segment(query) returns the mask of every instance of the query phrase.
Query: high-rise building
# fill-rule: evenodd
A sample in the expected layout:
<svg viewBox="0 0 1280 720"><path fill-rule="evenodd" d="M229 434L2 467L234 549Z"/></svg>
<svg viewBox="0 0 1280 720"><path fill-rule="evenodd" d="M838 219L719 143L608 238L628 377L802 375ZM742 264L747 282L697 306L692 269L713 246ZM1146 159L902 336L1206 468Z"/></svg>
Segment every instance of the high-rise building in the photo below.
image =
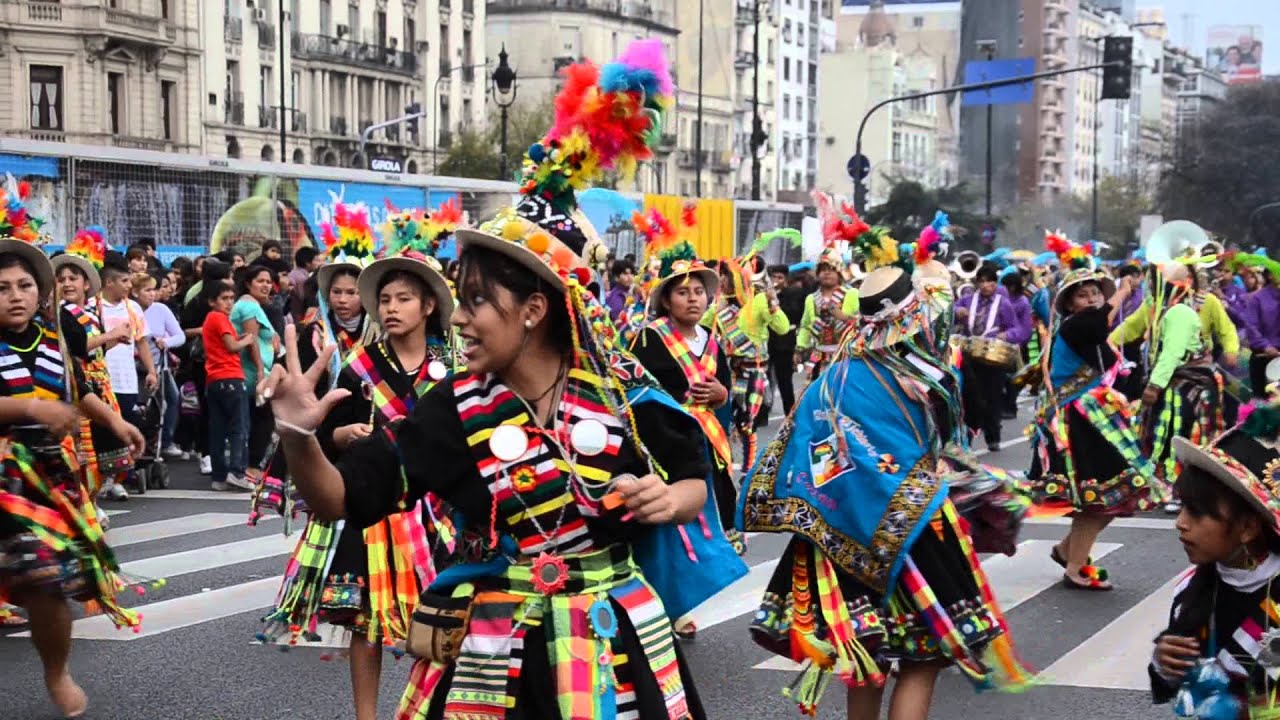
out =
<svg viewBox="0 0 1280 720"><path fill-rule="evenodd" d="M778 25L780 0L736 0L735 10L736 44L734 59L736 89L735 98L736 118L733 163L736 167L734 177L735 197L751 199L753 172L759 172L760 200L774 200L777 192L777 159L780 142L777 132L778 107L776 101L779 94L777 64L779 33ZM752 148L752 136L755 116L758 112L765 141L759 148Z"/></svg>
<svg viewBox="0 0 1280 720"><path fill-rule="evenodd" d="M960 3L894 6L893 10L877 0L862 8L843 13L837 20L837 41L835 51L821 58L821 77L843 79L842 92L826 92L820 100L820 155L817 187L825 191L853 196L853 182L847 173L847 163L856 146L858 125L871 107L887 98L949 86L958 53L960 22ZM867 198L872 205L886 199L892 180L913 180L932 188L957 182L954 104L944 95L892 104L871 114L862 137L862 153L870 160L872 169Z"/></svg>
<svg viewBox="0 0 1280 720"><path fill-rule="evenodd" d="M490 0L486 3L488 16L485 32L489 48L505 47L510 56L509 62L518 74L519 102L548 103L560 86L560 70L583 59L606 63L618 56L631 41L643 38L658 38L664 43L669 61L675 59L677 38L675 0L642 1L638 0ZM680 155L676 151L676 135L669 130L651 167L641 169L636 179L637 187L644 191L675 192ZM695 80L696 64L692 71L677 66L676 80L683 93Z"/></svg>
<svg viewBox="0 0 1280 720"><path fill-rule="evenodd" d="M778 10L779 29L776 61L778 94L775 100L775 127L778 135L775 149L778 172L778 190L789 201L807 202L809 193L817 181L818 161L818 102L820 77L819 64L823 53L834 49L835 31L831 3L820 0L781 0Z"/></svg>
<svg viewBox="0 0 1280 720"><path fill-rule="evenodd" d="M682 29L676 40L673 68L679 87L676 111L665 120L675 134L677 148L675 162L668 165L670 182L662 189L682 196L730 198L734 192L733 170L736 115L734 98L737 72L735 68L737 0L689 0L677 4L677 26ZM701 137L698 132L700 97L701 101Z"/></svg>
<svg viewBox="0 0 1280 720"><path fill-rule="evenodd" d="M0 3L3 51L0 55L0 89L10 101L0 106L0 126L7 135L39 140L194 153L204 152L201 111L205 104L200 79L202 34L198 3L190 0L136 0L127 10L108 4L23 1Z"/></svg>

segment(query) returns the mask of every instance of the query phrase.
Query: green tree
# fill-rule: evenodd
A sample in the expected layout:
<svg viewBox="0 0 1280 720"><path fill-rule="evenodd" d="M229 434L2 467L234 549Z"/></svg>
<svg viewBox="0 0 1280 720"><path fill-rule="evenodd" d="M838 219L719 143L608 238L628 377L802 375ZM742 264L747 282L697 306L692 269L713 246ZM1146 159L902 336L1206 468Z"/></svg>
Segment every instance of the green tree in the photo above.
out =
<svg viewBox="0 0 1280 720"><path fill-rule="evenodd" d="M914 241L923 227L931 223L937 211L942 210L948 214L953 227L963 228L967 237L960 240L963 250L976 248L984 221L983 217L968 210L975 206L976 198L970 188L964 183L927 190L919 181L900 179L894 179L888 197L883 204L870 208L865 214L865 219L869 224L888 226L893 237L900 242ZM1000 227L1002 221L997 218L996 227Z"/></svg>
<svg viewBox="0 0 1280 720"><path fill-rule="evenodd" d="M1111 250L1105 255L1111 257L1124 257L1136 242L1141 216L1153 212L1155 200L1141 183L1131 179L1108 175L1100 179L1098 185L1098 225L1095 239L1110 246ZM1092 229L1092 198L1090 193L1073 200L1072 216L1078 226L1086 230L1080 239L1088 240L1087 233Z"/></svg>
<svg viewBox="0 0 1280 720"><path fill-rule="evenodd" d="M1225 100L1201 118L1197 127L1184 131L1161 178L1157 199L1159 209L1167 220L1188 219L1229 240L1243 243L1249 235L1249 218L1257 207L1280 200L1280 83L1266 83L1231 87Z"/></svg>
<svg viewBox="0 0 1280 720"><path fill-rule="evenodd" d="M495 111L490 115L487 127L483 130L464 128L455 135L446 157L437 169L437 175L483 179L499 179L501 127L499 113ZM531 145L541 139L550 128L554 117L551 102L515 104L508 110L508 168L513 176L504 179L513 179L520 169L523 156Z"/></svg>

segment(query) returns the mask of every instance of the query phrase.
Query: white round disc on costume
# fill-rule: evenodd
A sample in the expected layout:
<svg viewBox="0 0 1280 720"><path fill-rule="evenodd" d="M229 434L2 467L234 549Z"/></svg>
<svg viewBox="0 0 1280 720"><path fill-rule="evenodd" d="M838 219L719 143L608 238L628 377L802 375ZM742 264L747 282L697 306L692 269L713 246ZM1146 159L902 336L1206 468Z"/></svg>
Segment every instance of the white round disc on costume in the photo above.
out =
<svg viewBox="0 0 1280 720"><path fill-rule="evenodd" d="M522 427L508 424L504 424L495 428L489 439L490 450L495 457L504 462L512 462L520 458L526 453L529 443L528 436Z"/></svg>
<svg viewBox="0 0 1280 720"><path fill-rule="evenodd" d="M429 363L427 370L428 375L432 380L437 381L441 380L446 376L448 371L446 365L442 362L438 360L434 360Z"/></svg>
<svg viewBox="0 0 1280 720"><path fill-rule="evenodd" d="M1265 368L1265 377L1269 384L1270 383L1280 381L1280 357L1277 357L1268 362Z"/></svg>
<svg viewBox="0 0 1280 720"><path fill-rule="evenodd" d="M586 419L575 424L570 434L570 442L574 450L578 453L585 456L595 456L604 451L608 443L608 430L602 422L592 419Z"/></svg>

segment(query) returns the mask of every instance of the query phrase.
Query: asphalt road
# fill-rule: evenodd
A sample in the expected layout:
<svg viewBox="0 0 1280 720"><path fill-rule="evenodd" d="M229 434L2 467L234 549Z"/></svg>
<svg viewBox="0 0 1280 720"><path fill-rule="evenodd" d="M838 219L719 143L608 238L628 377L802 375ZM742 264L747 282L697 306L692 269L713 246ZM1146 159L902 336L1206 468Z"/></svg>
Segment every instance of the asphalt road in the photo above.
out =
<svg viewBox="0 0 1280 720"><path fill-rule="evenodd" d="M167 586L128 601L143 608L143 633L116 631L100 617L76 621L72 668L92 698L89 718L108 720L318 720L350 718L348 667L333 647L281 649L253 644L262 612L273 600L285 559L297 537L283 538L278 518L251 529L244 524L248 498L210 493L192 463L174 463L174 488L110 505L112 528L109 536L125 569L143 576L168 578ZM1168 517L1154 515L1119 522L1103 534L1097 549L1118 588L1112 593L1086 593L1062 588L1060 570L1048 560L1049 548L1064 530L1051 522L1026 525L1016 556L988 558L983 562L1006 611L1021 658L1041 673L1039 686L1021 694L976 693L956 671L943 674L930 717L945 720L1076 720L1080 718L1168 718L1172 710L1150 705L1144 669L1153 637L1167 615L1172 581L1187 566ZM801 716L781 692L795 671L752 643L745 629L785 541L780 536L752 536L746 559L753 572L698 611L699 636L684 644L710 719L769 720ZM2 720L40 720L57 717L44 696L38 660L27 638L0 636L0 673L8 689ZM1012 470L1029 466L1029 448L1016 437L1021 422L1006 421L1006 447L986 461ZM391 718L410 665L385 658L381 716ZM845 718L843 690L833 685L819 709L819 719ZM765 431L765 442L778 424L775 420Z"/></svg>

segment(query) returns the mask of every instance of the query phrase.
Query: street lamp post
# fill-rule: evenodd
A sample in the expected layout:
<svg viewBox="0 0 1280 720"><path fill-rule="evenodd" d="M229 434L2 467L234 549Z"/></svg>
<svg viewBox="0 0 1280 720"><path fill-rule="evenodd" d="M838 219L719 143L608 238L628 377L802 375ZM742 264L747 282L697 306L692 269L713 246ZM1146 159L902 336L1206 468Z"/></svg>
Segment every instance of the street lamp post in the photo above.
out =
<svg viewBox="0 0 1280 720"><path fill-rule="evenodd" d="M500 139L499 180L508 180L509 169L508 136L509 108L515 101L518 89L516 71L510 67L504 43L498 56L499 61L497 66L491 75L494 101L500 109Z"/></svg>

